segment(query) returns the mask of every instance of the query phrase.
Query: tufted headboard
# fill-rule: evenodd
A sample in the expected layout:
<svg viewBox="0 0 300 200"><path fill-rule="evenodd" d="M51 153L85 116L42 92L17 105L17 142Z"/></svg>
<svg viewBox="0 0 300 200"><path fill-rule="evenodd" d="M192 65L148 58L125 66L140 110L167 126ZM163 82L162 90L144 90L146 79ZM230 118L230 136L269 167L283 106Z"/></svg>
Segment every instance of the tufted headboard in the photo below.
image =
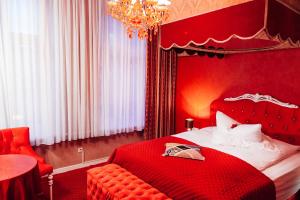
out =
<svg viewBox="0 0 300 200"><path fill-rule="evenodd" d="M262 130L265 134L277 139L293 144L300 145L300 110L298 106L286 103L281 102L267 95L258 95L247 94L234 98L219 99L212 102L210 108L210 120L213 126L216 122L215 116L217 111L221 111L236 120L241 123L249 123L247 124L262 123Z"/></svg>

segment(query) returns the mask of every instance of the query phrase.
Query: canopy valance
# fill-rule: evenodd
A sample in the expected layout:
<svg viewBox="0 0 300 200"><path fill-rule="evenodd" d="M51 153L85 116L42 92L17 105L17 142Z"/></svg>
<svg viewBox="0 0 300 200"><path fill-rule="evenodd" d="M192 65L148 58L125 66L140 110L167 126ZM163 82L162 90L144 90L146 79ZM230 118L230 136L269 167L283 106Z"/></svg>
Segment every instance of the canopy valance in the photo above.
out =
<svg viewBox="0 0 300 200"><path fill-rule="evenodd" d="M300 47L300 12L284 3L278 0L255 0L249 2L226 8L217 11L162 25L161 30L161 47L164 49L169 49L173 47L177 47L184 48L189 47L194 48L199 47L207 50L207 47L212 46L216 49L220 48L229 52L242 51L249 51L261 49L272 49L293 48Z"/></svg>

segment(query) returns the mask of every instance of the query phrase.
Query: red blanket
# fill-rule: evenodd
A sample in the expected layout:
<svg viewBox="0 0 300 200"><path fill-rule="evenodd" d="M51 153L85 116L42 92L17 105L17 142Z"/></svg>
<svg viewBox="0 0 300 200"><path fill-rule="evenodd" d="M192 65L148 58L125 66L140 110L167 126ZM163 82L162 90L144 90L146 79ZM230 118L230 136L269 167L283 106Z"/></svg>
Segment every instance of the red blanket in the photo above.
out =
<svg viewBox="0 0 300 200"><path fill-rule="evenodd" d="M164 137L164 138L126 145L116 149L109 161L118 164L161 191L171 198L180 200L197 199L231 200L238 199L266 199L270 200L275 199L275 186L271 180L256 169L242 160L221 152L208 148L201 147L201 153L206 157L205 161L192 160L174 157L165 157L161 156L165 149L165 143L169 142L173 142L185 144L194 144L185 140L173 137Z"/></svg>

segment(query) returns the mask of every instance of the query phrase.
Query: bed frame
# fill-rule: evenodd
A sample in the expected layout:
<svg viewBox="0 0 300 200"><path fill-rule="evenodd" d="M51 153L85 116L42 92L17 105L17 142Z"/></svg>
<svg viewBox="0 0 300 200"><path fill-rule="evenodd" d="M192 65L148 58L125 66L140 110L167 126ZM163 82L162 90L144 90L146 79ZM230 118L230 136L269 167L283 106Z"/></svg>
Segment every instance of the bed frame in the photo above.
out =
<svg viewBox="0 0 300 200"><path fill-rule="evenodd" d="M253 94L245 94L238 97L221 99L218 99L212 102L210 108L210 121L211 125L215 125L216 121L215 116L217 111L221 111L240 122L241 123L250 123L248 124L261 123L262 125L262 131L266 134L274 138L287 142L291 144L300 145L300 110L298 106L291 104L282 102L272 97L267 95Z"/></svg>

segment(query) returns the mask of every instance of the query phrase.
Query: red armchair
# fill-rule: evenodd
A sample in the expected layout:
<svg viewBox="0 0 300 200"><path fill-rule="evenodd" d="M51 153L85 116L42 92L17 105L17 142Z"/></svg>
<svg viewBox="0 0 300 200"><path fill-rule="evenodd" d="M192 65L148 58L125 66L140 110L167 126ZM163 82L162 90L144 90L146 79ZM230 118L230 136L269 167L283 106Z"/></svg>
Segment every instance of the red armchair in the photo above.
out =
<svg viewBox="0 0 300 200"><path fill-rule="evenodd" d="M29 128L27 127L19 127L21 128L16 128L4 129L0 130L0 154L23 154L28 155L34 157L38 161L38 165L41 177L42 176L48 176L48 181L50 189L50 200L52 200L52 193L53 177L52 172L53 174L53 167L45 162L45 160L41 157L34 151L33 150L30 144L29 135Z"/></svg>

